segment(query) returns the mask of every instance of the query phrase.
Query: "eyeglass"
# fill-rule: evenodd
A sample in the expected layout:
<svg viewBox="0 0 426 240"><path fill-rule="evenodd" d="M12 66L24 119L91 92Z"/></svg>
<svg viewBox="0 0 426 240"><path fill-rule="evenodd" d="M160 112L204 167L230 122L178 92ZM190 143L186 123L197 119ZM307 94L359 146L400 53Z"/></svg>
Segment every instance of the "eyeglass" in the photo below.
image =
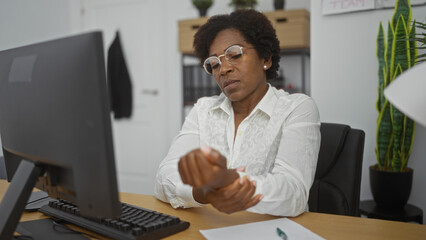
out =
<svg viewBox="0 0 426 240"><path fill-rule="evenodd" d="M207 58L204 62L203 66L205 70L208 74L215 75L219 73L222 62L220 59L221 57L225 57L226 61L230 64L232 65L236 65L240 60L243 55L243 48L248 49L252 49L250 48L244 47L237 45L232 45L225 50L224 54L217 56L212 56Z"/></svg>

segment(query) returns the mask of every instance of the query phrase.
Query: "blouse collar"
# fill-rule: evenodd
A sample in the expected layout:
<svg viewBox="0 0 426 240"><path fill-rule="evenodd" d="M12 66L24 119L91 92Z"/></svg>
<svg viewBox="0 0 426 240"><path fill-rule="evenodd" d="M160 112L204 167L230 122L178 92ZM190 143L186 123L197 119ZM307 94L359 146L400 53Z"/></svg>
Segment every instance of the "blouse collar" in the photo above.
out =
<svg viewBox="0 0 426 240"><path fill-rule="evenodd" d="M266 94L256 106L250 114L251 115L257 111L258 110L260 110L265 113L270 117L271 117L274 106L278 98L276 94L277 89L268 83L268 89ZM221 93L216 104L215 104L211 107L210 111L213 111L217 109L221 109L222 110L229 115L231 115L232 111L233 111L231 101L223 94L225 93Z"/></svg>

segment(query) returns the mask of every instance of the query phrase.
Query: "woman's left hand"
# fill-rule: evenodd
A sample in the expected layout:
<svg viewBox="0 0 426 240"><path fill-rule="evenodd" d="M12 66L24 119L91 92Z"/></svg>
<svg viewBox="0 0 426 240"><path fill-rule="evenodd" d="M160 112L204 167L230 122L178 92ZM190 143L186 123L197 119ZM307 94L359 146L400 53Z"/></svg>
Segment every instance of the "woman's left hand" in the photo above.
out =
<svg viewBox="0 0 426 240"><path fill-rule="evenodd" d="M261 194L254 196L256 186L254 181L249 181L246 175L242 180L238 178L231 184L225 187L215 190L209 190L205 192L204 196L207 202L211 203L214 207L220 211L228 214L240 211L245 210L255 205L260 202L263 197Z"/></svg>

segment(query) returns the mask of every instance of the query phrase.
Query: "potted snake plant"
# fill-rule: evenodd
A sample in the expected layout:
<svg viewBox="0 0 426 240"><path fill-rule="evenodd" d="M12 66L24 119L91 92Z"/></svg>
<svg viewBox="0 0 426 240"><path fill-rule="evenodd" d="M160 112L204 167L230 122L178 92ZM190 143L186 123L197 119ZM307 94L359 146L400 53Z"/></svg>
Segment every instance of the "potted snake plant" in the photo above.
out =
<svg viewBox="0 0 426 240"><path fill-rule="evenodd" d="M417 61L417 51L416 22L411 23L412 12L409 0L396 0L393 18L387 23L387 35L381 23L380 22L377 40L377 55L379 64L378 77L379 75L378 94L378 99L376 105L378 111L376 145L376 150L377 164L370 167L370 184L373 197L378 207L385 209L399 209L404 207L408 200L411 190L413 175L413 169L406 166L410 155L414 137L415 123L391 104L384 96L383 91L393 80L403 72L415 65Z"/></svg>

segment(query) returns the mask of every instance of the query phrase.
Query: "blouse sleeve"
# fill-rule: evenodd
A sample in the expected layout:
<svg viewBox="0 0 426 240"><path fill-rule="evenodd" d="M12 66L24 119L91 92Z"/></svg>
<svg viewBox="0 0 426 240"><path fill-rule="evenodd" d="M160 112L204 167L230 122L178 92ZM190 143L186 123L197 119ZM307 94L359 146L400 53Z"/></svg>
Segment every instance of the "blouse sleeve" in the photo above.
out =
<svg viewBox="0 0 426 240"><path fill-rule="evenodd" d="M200 142L197 112L197 105L195 105L186 118L181 130L179 134L174 139L167 155L160 165L156 175L156 182L154 190L154 195L162 201L170 203L172 207L176 208L181 207L185 208L203 206L195 201L192 194L192 187L183 183L178 171L178 164L180 157L192 150L200 147Z"/></svg>
<svg viewBox="0 0 426 240"><path fill-rule="evenodd" d="M278 151L272 171L265 175L259 176L250 176L248 173L250 179L256 181L257 186L255 194L263 194L263 199L257 205L247 210L254 212L282 216L297 216L306 210L309 195L309 191L314 179L319 151L321 135L320 134L320 122L318 110L313 100L309 98L301 103L289 116L282 126L282 134ZM246 175L244 172L239 175Z"/></svg>

